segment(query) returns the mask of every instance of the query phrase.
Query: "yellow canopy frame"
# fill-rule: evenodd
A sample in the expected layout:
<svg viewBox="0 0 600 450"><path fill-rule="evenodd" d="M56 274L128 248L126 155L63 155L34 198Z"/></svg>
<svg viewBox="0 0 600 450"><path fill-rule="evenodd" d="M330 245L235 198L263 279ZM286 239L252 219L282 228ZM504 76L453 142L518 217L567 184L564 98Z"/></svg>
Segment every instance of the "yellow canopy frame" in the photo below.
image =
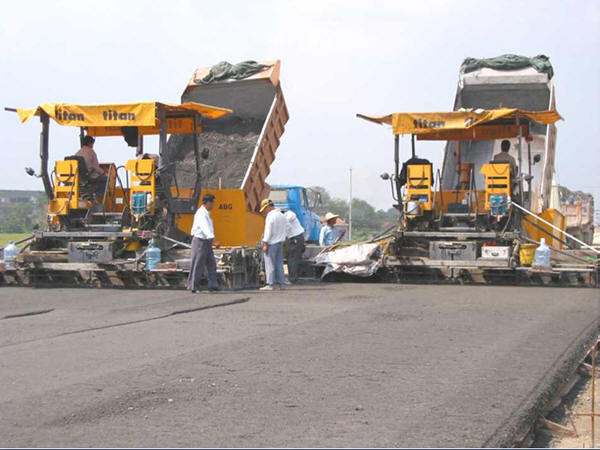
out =
<svg viewBox="0 0 600 450"><path fill-rule="evenodd" d="M500 137L511 137L510 135L517 132L517 127L506 127L502 122L515 121L517 117L534 121L543 124L550 124L562 119L556 110L538 111L529 111L512 108L500 108L498 109L484 110L480 109L472 110L460 110L449 112L401 113L395 113L382 116L372 116L357 114L357 117L376 123L391 125L395 135L412 134L423 140L465 140L496 139Z"/></svg>
<svg viewBox="0 0 600 450"><path fill-rule="evenodd" d="M85 127L91 136L122 136L122 127L137 127L139 135L159 134L161 126L157 113L159 105L164 107L167 123L166 134L188 134L194 132L194 115L199 114L204 117L216 119L232 112L232 110L193 102L184 103L179 105L175 104L154 102L143 102L137 103L93 105L81 105L61 103L44 103L33 109L17 109L16 111L23 124L35 116L39 116L43 112L59 124L65 126Z"/></svg>

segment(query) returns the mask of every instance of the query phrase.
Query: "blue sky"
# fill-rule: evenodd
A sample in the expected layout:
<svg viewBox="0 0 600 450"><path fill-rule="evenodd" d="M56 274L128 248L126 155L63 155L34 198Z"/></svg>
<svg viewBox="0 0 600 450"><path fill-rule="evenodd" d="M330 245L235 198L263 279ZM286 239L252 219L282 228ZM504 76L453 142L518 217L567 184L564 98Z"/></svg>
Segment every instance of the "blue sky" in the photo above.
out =
<svg viewBox="0 0 600 450"><path fill-rule="evenodd" d="M451 110L461 61L466 57L490 57L505 53L549 56L554 67L558 110L566 120L558 124L557 179L569 187L593 192L600 206L600 154L598 140L600 129L600 1L527 1L464 2L345 1L252 1L205 2L195 1L144 2L102 1L5 2L0 20L0 49L2 60L0 87L2 106L32 107L44 101L100 103L146 100L178 101L192 70L222 61L282 59L281 80L290 116L269 181L326 186L335 196L347 196L348 168L354 168L354 194L383 209L392 205L388 186L378 176L392 167L392 139L390 131L355 118L357 112L376 114L397 111ZM14 114L2 112L0 119L0 143L4 156L0 171L0 188L42 189L39 180L27 176L22 167L38 165L39 123L20 124ZM63 157L77 149L76 129L51 127L51 158ZM111 139L96 144L101 160L122 163L134 154L121 140ZM441 143L420 146L418 154L440 162ZM403 154L408 155L409 139L402 141Z"/></svg>

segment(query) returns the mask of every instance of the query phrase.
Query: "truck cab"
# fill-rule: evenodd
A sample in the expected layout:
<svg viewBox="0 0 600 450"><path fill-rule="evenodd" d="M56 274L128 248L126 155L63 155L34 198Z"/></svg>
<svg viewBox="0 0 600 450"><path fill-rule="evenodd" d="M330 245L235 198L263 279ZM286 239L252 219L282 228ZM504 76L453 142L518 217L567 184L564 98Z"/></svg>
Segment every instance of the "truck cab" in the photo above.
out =
<svg viewBox="0 0 600 450"><path fill-rule="evenodd" d="M310 203L307 190L305 187L294 185L271 185L271 190L269 196L277 208L284 210L290 210L294 212L305 230L305 240L308 242L318 242L321 226L320 217L311 210L314 205Z"/></svg>

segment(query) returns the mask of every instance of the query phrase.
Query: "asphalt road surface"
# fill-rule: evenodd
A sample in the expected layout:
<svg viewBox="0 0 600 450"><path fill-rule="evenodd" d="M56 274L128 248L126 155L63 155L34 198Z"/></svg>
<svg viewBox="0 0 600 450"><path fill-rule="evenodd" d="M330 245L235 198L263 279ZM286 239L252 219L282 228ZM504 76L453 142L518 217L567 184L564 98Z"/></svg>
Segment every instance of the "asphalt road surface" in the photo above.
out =
<svg viewBox="0 0 600 450"><path fill-rule="evenodd" d="M598 334L600 290L580 289L453 286L408 286L385 284L325 284L296 287L282 292L243 292L194 295L179 291L146 291L0 288L0 446L147 446L151 447L292 446L490 446L511 444L549 395L561 383Z"/></svg>

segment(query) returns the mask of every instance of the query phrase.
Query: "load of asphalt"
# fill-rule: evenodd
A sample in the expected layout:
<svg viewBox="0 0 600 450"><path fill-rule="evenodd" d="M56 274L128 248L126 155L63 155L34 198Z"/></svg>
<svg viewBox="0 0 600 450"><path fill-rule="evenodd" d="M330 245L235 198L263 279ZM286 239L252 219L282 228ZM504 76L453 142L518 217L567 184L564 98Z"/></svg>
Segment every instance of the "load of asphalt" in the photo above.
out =
<svg viewBox="0 0 600 450"><path fill-rule="evenodd" d="M254 120L245 120L238 118L233 118L218 124L208 121L204 125L202 132L199 136L199 149L207 158L201 158L200 176L201 180L201 186L206 189L239 189L251 162L260 134L263 122ZM194 152L194 139L192 134L186 135L174 135L169 138L167 149L167 158L169 163L174 162L171 173L174 174L176 182L179 187L194 187L196 180L196 158Z"/></svg>

